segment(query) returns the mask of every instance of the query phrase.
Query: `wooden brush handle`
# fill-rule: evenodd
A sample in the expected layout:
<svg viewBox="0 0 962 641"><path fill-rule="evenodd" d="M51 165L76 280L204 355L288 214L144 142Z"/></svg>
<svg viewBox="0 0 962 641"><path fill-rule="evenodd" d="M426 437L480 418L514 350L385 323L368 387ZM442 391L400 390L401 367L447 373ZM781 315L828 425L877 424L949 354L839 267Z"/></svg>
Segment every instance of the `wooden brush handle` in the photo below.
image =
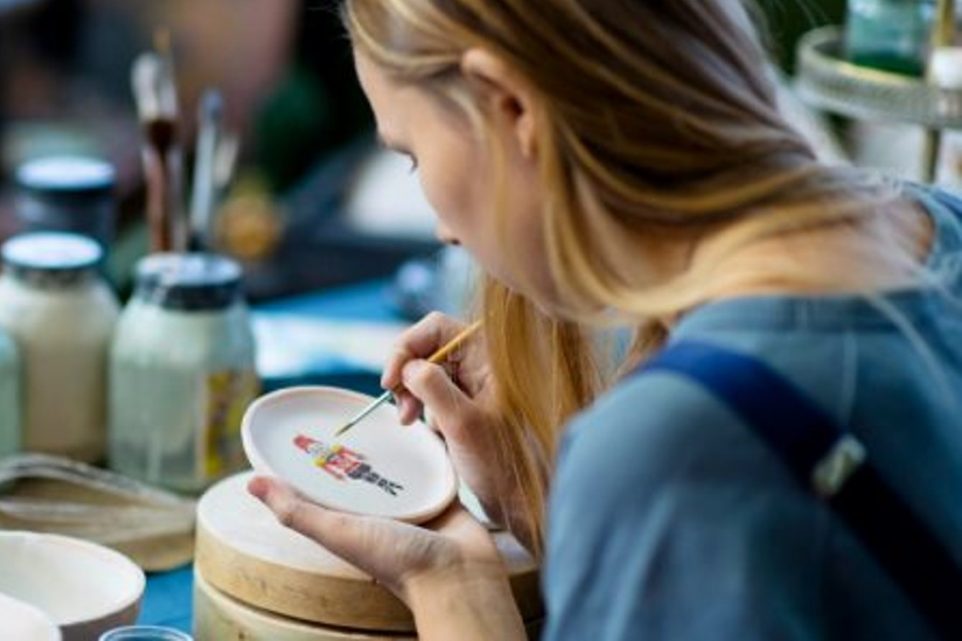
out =
<svg viewBox="0 0 962 641"><path fill-rule="evenodd" d="M447 343L439 349L426 360L433 364L438 364L445 360L452 352L458 348L482 326L482 321L478 320L468 326Z"/></svg>

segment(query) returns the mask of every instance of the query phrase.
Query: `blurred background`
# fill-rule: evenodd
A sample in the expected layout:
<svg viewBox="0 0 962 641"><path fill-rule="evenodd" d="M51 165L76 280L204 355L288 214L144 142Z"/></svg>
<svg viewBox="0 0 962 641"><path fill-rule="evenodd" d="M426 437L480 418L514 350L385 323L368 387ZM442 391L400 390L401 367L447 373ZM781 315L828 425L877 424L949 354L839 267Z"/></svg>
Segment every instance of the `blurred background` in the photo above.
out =
<svg viewBox="0 0 962 641"><path fill-rule="evenodd" d="M110 276L122 294L128 291L130 267L147 251L141 133L131 87L131 64L138 54L151 48L157 28L168 30L180 102L180 139L185 155L186 176L190 177L196 145L198 100L206 88L219 88L224 98L225 127L239 142L239 153L215 213L215 248L242 261L249 296L254 302L396 273L408 259L435 255L432 215L402 161L375 149L370 112L357 86L349 50L332 1L317 0L167 0L152 2L121 0L0 0L0 240L18 230L13 171L29 159L55 154L94 155L108 160L116 170L116 233L110 247ZM795 96L790 83L798 37L817 26L845 21L845 0L760 1L771 28L770 46L780 67L785 104L828 159L882 167L918 178L920 153L905 153L922 144L918 127L849 122L807 109ZM413 283L427 282L415 272Z"/></svg>
<svg viewBox="0 0 962 641"><path fill-rule="evenodd" d="M221 249L244 261L249 296L259 300L391 273L404 259L435 250L430 212L402 163L375 150L371 116L355 80L351 55L332 3L301 0L178 0L134 3L122 0L0 0L0 238L17 231L14 169L32 158L63 154L90 155L107 159L116 169L117 232L111 247L111 275L122 291L133 262L147 250L141 132L131 86L131 65L138 54L151 48L156 28L169 31L180 105L180 136L189 177L196 142L198 101L205 88L218 88L224 97L224 128L238 137L240 151L227 192L218 207L217 241Z"/></svg>

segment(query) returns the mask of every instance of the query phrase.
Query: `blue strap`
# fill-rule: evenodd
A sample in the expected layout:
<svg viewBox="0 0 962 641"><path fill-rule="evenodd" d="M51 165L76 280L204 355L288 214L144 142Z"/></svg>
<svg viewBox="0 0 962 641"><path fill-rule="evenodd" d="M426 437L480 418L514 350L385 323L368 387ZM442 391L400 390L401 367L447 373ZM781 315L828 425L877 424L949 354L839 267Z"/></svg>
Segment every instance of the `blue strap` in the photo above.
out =
<svg viewBox="0 0 962 641"><path fill-rule="evenodd" d="M790 382L767 365L751 357L701 342L683 341L671 345L644 364L636 373L667 371L692 379L726 404L781 460L805 489L826 502L893 578L942 638L962 640L962 573L955 558L929 528L876 471L869 458L860 458L860 444Z"/></svg>

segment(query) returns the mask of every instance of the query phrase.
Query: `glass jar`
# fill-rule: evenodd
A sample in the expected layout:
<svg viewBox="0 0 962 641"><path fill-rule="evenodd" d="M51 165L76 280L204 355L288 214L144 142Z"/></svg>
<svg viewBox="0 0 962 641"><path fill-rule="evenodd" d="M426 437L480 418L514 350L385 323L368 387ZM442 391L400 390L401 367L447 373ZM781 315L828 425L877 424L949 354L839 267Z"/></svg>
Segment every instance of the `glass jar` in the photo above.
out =
<svg viewBox="0 0 962 641"><path fill-rule="evenodd" d="M3 244L2 255L5 270L0 278L0 325L16 342L22 365L22 446L24 450L50 453L94 463L103 456L105 441L106 371L108 350L118 312L118 305L113 293L98 274L103 253L97 242L79 235L60 233L30 233L17 236Z"/></svg>
<svg viewBox="0 0 962 641"><path fill-rule="evenodd" d="M936 176L936 182L939 186L962 195L962 130L947 129L943 132ZM934 49L930 63L930 71L931 81L942 88L954 91L962 91L962 47L944 47ZM955 99L946 96L945 100L950 101Z"/></svg>
<svg viewBox="0 0 962 641"><path fill-rule="evenodd" d="M98 641L193 641L191 636L173 628L147 625L135 625L113 629L101 635Z"/></svg>
<svg viewBox="0 0 962 641"><path fill-rule="evenodd" d="M0 458L19 452L21 439L20 412L20 365L19 358L15 343L5 331L0 330Z"/></svg>
<svg viewBox="0 0 962 641"><path fill-rule="evenodd" d="M35 159L22 164L16 171L18 193L16 212L25 231L60 231L81 234L96 239L106 251L113 236L115 171L110 164L95 158L68 156L56 156Z"/></svg>
<svg viewBox="0 0 962 641"><path fill-rule="evenodd" d="M241 270L234 261L211 254L157 254L144 259L137 267L135 294L121 315L111 353L109 460L113 470L180 491L198 492L220 478L247 466L240 441L240 424L244 411L260 390L255 368L255 345L248 311L241 294Z"/></svg>
<svg viewBox="0 0 962 641"><path fill-rule="evenodd" d="M922 76L925 70L925 64L934 26L936 0L849 0L846 30L846 45L848 58L856 64L913 76Z"/></svg>

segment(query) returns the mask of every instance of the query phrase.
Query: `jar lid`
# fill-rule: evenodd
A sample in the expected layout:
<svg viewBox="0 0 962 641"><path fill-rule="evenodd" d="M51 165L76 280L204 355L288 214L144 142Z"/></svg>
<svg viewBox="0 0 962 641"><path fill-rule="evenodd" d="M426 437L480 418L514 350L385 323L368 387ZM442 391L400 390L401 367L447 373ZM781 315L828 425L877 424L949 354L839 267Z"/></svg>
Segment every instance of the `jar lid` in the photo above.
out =
<svg viewBox="0 0 962 641"><path fill-rule="evenodd" d="M31 191L50 194L79 196L98 195L112 191L115 181L115 171L111 164L97 158L77 156L54 156L31 160L21 165L16 172L16 179L21 188Z"/></svg>
<svg viewBox="0 0 962 641"><path fill-rule="evenodd" d="M103 251L98 243L82 235L60 232L37 232L17 235L3 244L2 253L4 263L15 270L47 272L77 272L90 270L98 265L103 257Z"/></svg>
<svg viewBox="0 0 962 641"><path fill-rule="evenodd" d="M202 253L184 254L164 253L149 256L141 260L136 271L137 293L140 298L166 308L192 311L199 310L221 309L230 305L240 297L242 271L237 262L219 255Z"/></svg>

